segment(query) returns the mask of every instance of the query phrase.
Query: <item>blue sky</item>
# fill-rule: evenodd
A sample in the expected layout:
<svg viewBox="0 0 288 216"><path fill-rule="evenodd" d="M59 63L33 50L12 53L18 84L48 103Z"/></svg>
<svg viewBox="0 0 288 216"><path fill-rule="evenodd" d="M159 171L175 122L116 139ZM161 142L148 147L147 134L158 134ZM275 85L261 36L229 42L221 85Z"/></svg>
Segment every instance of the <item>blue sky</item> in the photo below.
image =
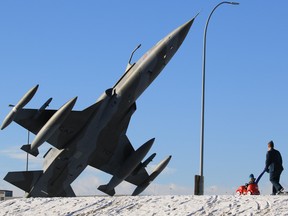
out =
<svg viewBox="0 0 288 216"><path fill-rule="evenodd" d="M151 165L155 165L168 155L172 154L172 159L166 171L159 176L146 192L150 194L192 194L194 190L194 175L199 174L202 49L204 27L209 14L218 1L211 0L155 1L136 2L131 1L0 1L0 68L1 76L0 93L0 120L2 121L11 108L6 105L16 103L27 90L39 83L38 92L26 107L38 108L50 97L54 97L49 108L56 109L75 96L79 96L74 109L81 110L95 102L102 92L113 86L123 73L132 50L141 42L141 47L136 53L133 59L135 61L162 38L200 12L181 48L159 76L137 101L137 109L132 118L127 134L134 147L138 147L151 138L157 138L150 152L156 152L157 156ZM284 0L255 1L239 1L241 5L235 6L224 4L217 9L210 21L207 36L205 137L204 169L205 187L205 194L232 194L238 186L246 182L250 173L260 174L264 166L268 140L274 140L277 149L281 151L284 162L284 168L288 167L288 142L287 131L288 125L286 93L288 89L287 80L287 66L288 34L287 12L288 2ZM13 123L0 133L0 180L10 171L25 170L25 154L19 149L27 140L27 131ZM110 176L90 168L73 184L78 194L99 193L96 188L109 180ZM42 169L42 155L50 148L47 143L40 147L41 157L30 160L30 170ZM260 183L260 191L268 194L271 187L266 173ZM131 185L124 184L115 190L119 193L133 192ZM12 189L22 194L4 180L0 181L0 189ZM282 175L282 185L288 189L288 173L285 169Z"/></svg>

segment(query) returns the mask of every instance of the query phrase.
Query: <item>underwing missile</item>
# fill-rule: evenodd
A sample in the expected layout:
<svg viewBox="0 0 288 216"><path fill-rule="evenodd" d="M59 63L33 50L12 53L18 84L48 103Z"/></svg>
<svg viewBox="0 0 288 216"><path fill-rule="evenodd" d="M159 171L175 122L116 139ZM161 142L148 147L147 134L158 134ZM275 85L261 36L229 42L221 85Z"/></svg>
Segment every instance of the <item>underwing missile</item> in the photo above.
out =
<svg viewBox="0 0 288 216"><path fill-rule="evenodd" d="M9 113L5 118L2 124L1 129L2 131L5 128L14 120L17 113L20 109L21 109L32 99L36 92L39 86L40 85L36 85L36 86L30 89L20 100L12 109Z"/></svg>
<svg viewBox="0 0 288 216"><path fill-rule="evenodd" d="M153 160L156 155L156 153L153 153L152 155L143 162L143 167L145 167Z"/></svg>
<svg viewBox="0 0 288 216"><path fill-rule="evenodd" d="M135 189L132 195L133 196L135 196L139 194L146 189L149 185L163 170L168 164L172 156L170 155L165 159L159 163L159 164L153 171L149 177L140 185Z"/></svg>
<svg viewBox="0 0 288 216"><path fill-rule="evenodd" d="M39 108L37 113L35 114L34 119L37 119L44 110L48 107L51 102L53 98L52 97L50 98Z"/></svg>
<svg viewBox="0 0 288 216"><path fill-rule="evenodd" d="M48 107L53 98L49 98L40 108L38 111L42 111L46 109L46 107Z"/></svg>
<svg viewBox="0 0 288 216"><path fill-rule="evenodd" d="M144 168L153 160L156 155L156 153L154 153L149 157L142 163L137 166L133 172L132 175L136 175L138 171L142 168Z"/></svg>
<svg viewBox="0 0 288 216"><path fill-rule="evenodd" d="M36 136L31 145L31 149L32 151L36 149L51 137L56 130L58 129L68 116L72 110L76 102L77 98L77 96L66 103L56 112L54 114L46 123L41 129Z"/></svg>

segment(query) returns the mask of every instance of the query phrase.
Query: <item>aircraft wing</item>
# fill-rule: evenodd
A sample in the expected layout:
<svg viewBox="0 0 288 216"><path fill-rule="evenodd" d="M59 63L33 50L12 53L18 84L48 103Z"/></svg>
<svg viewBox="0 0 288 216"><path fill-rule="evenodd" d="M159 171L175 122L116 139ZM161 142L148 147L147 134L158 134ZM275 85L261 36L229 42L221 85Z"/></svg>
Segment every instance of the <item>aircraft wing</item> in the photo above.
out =
<svg viewBox="0 0 288 216"><path fill-rule="evenodd" d="M57 130L47 141L47 142L58 149L62 149L66 144L78 131L82 129L82 128L96 109L98 109L99 105L101 101L94 104L86 109L82 111L72 111L67 118L63 123ZM36 135L57 110L44 110L40 112L36 109L21 109L17 115L14 120L15 122L31 132Z"/></svg>
<svg viewBox="0 0 288 216"><path fill-rule="evenodd" d="M119 142L120 142L116 151L116 152L110 162L106 164L99 163L99 160L95 159L96 160L90 160L90 161L89 165L93 167L101 170L112 175L117 175L117 171L121 168L121 165L123 165L128 156L135 151L128 138L125 134L124 136L120 137L119 138ZM137 186L144 182L143 181L143 180L147 179L149 176L145 168L143 168L143 167L139 169L137 173L133 173L128 176L125 180Z"/></svg>
<svg viewBox="0 0 288 216"><path fill-rule="evenodd" d="M133 184L138 186L143 183L143 181L149 177L149 176L145 168L143 167L142 167L136 172L138 173L133 173L128 176L125 180ZM127 136L124 137L126 138L122 139L127 141L125 141L126 145L125 148L129 148L128 146L131 146L130 148L132 148L131 151L133 150L134 152L134 150L131 144ZM139 164L142 165L142 162ZM124 162L123 160L122 163Z"/></svg>
<svg viewBox="0 0 288 216"><path fill-rule="evenodd" d="M102 145L102 149L96 149L89 161L89 165L100 170L110 174L114 176L115 174L117 177L117 173L120 169L124 163L127 158L135 152L135 151L126 134L127 129L132 115L136 110L136 105L135 103L126 114L120 121L119 123L115 124L109 126L109 131L106 132L109 133L108 139L101 141L104 143L115 143L115 151L111 157L106 157L105 154L109 154L109 149L104 149L106 145ZM130 174L125 180L135 185L140 185L143 181L145 179L149 176L146 170L142 167L135 173ZM98 153L103 152L105 153Z"/></svg>

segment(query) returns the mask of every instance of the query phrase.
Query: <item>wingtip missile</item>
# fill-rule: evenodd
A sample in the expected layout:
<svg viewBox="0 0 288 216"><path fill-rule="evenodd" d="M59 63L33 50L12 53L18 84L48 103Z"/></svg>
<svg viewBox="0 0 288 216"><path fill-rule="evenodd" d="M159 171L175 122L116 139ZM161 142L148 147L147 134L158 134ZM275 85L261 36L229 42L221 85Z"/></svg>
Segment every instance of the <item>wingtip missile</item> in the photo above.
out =
<svg viewBox="0 0 288 216"><path fill-rule="evenodd" d="M37 85L29 90L19 101L12 109L9 113L4 119L0 129L2 130L8 126L15 118L16 114L17 114L18 110L22 109L33 97L35 94L39 86L38 83Z"/></svg>
<svg viewBox="0 0 288 216"><path fill-rule="evenodd" d="M1 130L2 130L8 126L14 119L16 115L17 111L18 110L14 109L14 106L12 109L8 114L3 121L1 126Z"/></svg>
<svg viewBox="0 0 288 216"><path fill-rule="evenodd" d="M169 156L158 164L158 165L153 171L149 177L143 181L143 183L138 186L137 187L132 194L132 196L134 196L138 195L146 189L150 184L164 169L168 164L172 157L171 155Z"/></svg>

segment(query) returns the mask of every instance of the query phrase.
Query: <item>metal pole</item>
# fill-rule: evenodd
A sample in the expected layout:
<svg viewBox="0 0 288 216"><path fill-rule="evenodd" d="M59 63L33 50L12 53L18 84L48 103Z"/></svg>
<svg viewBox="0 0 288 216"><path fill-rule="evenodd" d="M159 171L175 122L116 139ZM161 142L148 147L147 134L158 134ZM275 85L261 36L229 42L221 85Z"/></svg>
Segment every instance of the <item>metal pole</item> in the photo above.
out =
<svg viewBox="0 0 288 216"><path fill-rule="evenodd" d="M28 171L28 165L29 155L27 152L26 165L26 171ZM28 145L30 141L30 131L28 130L27 129L28 133Z"/></svg>
<svg viewBox="0 0 288 216"><path fill-rule="evenodd" d="M214 8L211 12L208 18L205 26L203 44L203 56L202 75L202 101L201 118L201 122L200 141L200 176L196 177L195 175L195 194L198 195L203 195L204 191L204 180L203 171L204 151L204 123L205 103L205 80L206 60L206 38L208 25L211 17L214 12L220 5L225 4L237 5L240 3L234 2L223 1L214 7ZM196 183L197 181L197 185L196 187Z"/></svg>

